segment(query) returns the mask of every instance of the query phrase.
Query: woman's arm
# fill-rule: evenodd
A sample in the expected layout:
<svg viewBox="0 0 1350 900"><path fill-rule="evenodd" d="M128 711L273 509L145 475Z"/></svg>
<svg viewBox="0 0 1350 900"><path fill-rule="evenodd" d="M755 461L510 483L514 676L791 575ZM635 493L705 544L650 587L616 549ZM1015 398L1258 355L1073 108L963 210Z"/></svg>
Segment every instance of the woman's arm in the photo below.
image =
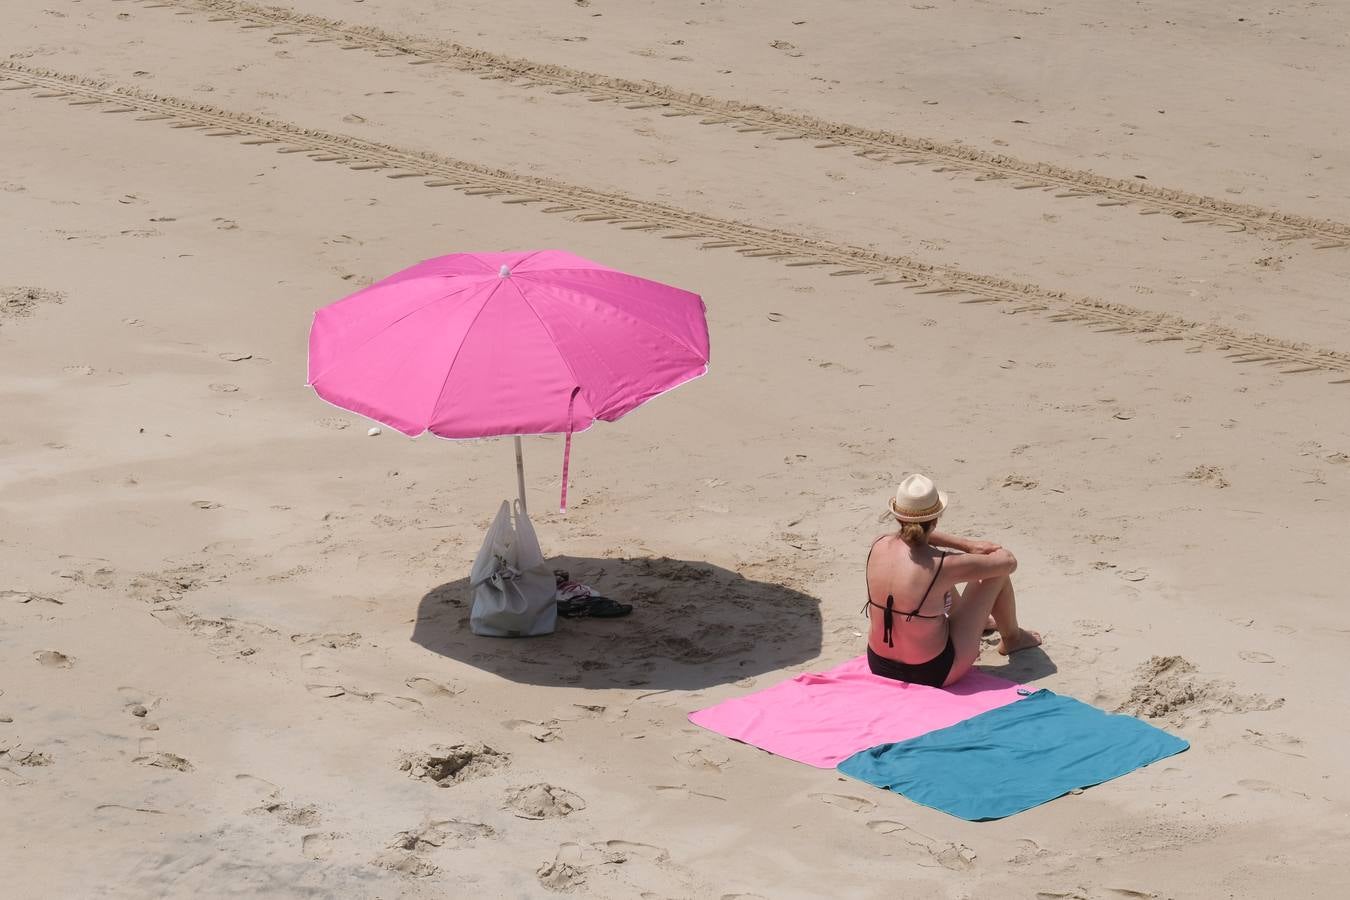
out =
<svg viewBox="0 0 1350 900"><path fill-rule="evenodd" d="M928 544L935 547L955 550L966 553L989 554L1001 549L999 545L989 542L972 540L950 535L935 530L928 536Z"/></svg>
<svg viewBox="0 0 1350 900"><path fill-rule="evenodd" d="M927 542L930 546L955 550L962 552L971 552L969 548L970 542L959 537L935 530L929 534Z"/></svg>

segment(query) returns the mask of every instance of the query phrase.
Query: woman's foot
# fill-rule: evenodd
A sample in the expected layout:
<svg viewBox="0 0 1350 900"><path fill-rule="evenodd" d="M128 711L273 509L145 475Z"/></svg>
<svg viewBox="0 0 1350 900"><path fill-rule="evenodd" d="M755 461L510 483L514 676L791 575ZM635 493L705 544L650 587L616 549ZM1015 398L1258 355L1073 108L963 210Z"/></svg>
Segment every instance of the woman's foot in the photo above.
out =
<svg viewBox="0 0 1350 900"><path fill-rule="evenodd" d="M1021 629L1010 639L1004 636L997 649L1001 655L1010 655L1019 651L1038 646L1042 643L1042 636L1037 632L1025 629Z"/></svg>

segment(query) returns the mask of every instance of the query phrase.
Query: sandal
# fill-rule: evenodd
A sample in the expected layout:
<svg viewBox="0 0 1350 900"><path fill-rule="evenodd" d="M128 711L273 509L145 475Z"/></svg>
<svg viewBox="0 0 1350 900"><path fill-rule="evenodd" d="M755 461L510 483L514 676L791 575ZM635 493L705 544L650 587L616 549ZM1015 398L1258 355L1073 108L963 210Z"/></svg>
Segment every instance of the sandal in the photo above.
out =
<svg viewBox="0 0 1350 900"><path fill-rule="evenodd" d="M596 596L589 596L558 601L557 607L558 615L567 618L615 618L625 616L631 613L633 608L631 604L620 603L609 598Z"/></svg>

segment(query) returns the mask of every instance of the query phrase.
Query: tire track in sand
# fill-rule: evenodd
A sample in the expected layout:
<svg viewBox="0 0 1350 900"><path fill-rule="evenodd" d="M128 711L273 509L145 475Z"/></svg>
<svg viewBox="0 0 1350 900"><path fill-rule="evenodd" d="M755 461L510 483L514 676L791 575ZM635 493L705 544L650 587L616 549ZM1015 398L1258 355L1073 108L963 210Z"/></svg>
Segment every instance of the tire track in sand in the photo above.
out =
<svg viewBox="0 0 1350 900"><path fill-rule="evenodd" d="M790 266L831 266L831 276L870 275L875 285L900 285L920 293L964 296L963 303L1008 303L1012 313L1036 311L1058 322L1075 322L1101 331L1136 334L1146 341L1189 341L1191 352L1206 348L1226 351L1233 362L1269 364L1286 374L1317 372L1350 375L1350 354L1313 347L1085 297L1078 297L1030 284L928 264L907 258L692 212L672 206L484 167L431 153L400 148L221 109L4 61L0 63L0 91L28 91L30 96L57 99L106 114L141 112L137 120L199 130L207 136L241 139L245 145L273 146L281 153L304 153L315 161L340 163L354 170L384 172L390 179L419 178L429 188L453 187L467 195L493 197L510 204L544 204L543 213L568 213L575 221L613 224L623 229L659 233L663 239L701 239L703 249L731 248L747 257L772 259ZM1350 384L1350 376L1333 382Z"/></svg>
<svg viewBox="0 0 1350 900"><path fill-rule="evenodd" d="M634 81L498 54L449 41L397 34L276 7L264 7L236 0L111 0L154 8L175 9L178 15L205 13L211 22L230 23L276 36L309 36L309 43L337 42L342 50L362 50L391 58L404 57L414 64L441 64L488 79L531 87L550 87L556 94L585 93L590 101L619 103L631 110L658 110L666 117L698 116L700 125L727 125L740 133L817 141L819 149L846 148L865 159L896 164L936 165L935 172L966 173L978 181L1002 181L1016 190L1041 190L1063 199L1097 198L1097 206L1135 206L1141 215L1164 214L1185 224L1213 224L1234 232L1264 232L1281 241L1304 239L1315 241L1314 249L1350 248L1350 224L1296 215L1133 180L1112 178L1089 171L1024 160L952 143L825 120L808 115L689 92L656 82Z"/></svg>

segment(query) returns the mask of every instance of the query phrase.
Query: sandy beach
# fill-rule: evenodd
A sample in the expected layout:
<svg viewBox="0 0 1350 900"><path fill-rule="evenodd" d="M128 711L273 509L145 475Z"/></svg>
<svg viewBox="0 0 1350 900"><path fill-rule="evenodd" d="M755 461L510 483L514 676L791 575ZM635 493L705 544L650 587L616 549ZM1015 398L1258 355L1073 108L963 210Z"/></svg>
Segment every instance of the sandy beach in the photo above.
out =
<svg viewBox="0 0 1350 900"><path fill-rule="evenodd" d="M1350 501L1350 120L1346 119L1350 9L1315 3L1246 11L1203 3L922 3L298 0L270 8L225 0L15 0L0 15L0 744L0 891L13 898L156 897L1049 898L1341 898L1350 882L1350 779L1340 750L1350 691L1340 660L1350 628L1341 561ZM453 252L555 247L703 295L712 336L709 375L573 440L570 510L557 513L562 437L525 439L530 509L546 555L576 578L636 607L628 619L564 621L549 638L502 642L470 634L468 572L497 505L516 491L511 440L410 440L322 402L304 382L313 311L420 259ZM972 823L701 730L689 712L863 653L863 561L895 482L914 470L930 473L953 498L942 527L1014 549L1022 620L1045 635L1043 651L981 657L982 670L1140 717L1191 742L1187 753L1000 821Z"/></svg>

